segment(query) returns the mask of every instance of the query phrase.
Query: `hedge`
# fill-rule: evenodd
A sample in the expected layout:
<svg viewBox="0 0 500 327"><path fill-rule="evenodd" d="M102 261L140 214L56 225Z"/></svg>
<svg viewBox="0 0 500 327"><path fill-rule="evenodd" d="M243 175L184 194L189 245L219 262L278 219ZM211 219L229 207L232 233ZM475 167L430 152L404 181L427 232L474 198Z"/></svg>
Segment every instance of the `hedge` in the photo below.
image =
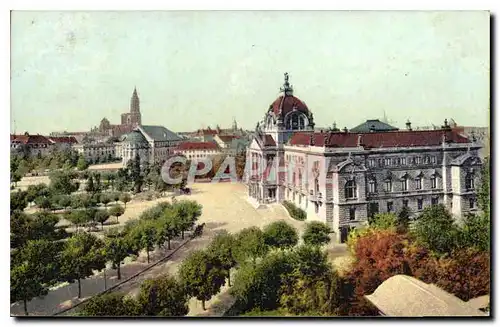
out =
<svg viewBox="0 0 500 327"><path fill-rule="evenodd" d="M284 201L283 204L289 213L291 217L297 220L302 221L306 220L307 216L306 212L300 208L296 206L292 203L288 201Z"/></svg>

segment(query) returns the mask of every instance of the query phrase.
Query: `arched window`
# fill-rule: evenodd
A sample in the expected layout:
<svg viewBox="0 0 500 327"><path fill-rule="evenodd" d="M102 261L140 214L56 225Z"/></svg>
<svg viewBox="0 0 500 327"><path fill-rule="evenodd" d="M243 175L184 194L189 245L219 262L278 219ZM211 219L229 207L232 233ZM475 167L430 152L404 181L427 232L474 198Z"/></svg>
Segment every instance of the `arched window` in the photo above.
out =
<svg viewBox="0 0 500 327"><path fill-rule="evenodd" d="M375 179L371 178L368 182L368 189L369 193L375 193L377 192L377 188Z"/></svg>
<svg viewBox="0 0 500 327"><path fill-rule="evenodd" d="M401 180L401 187L402 191L407 191L408 189L408 178L407 176L403 176Z"/></svg>
<svg viewBox="0 0 500 327"><path fill-rule="evenodd" d="M474 188L474 175L472 173L468 173L465 178L465 186L467 190L473 190Z"/></svg>
<svg viewBox="0 0 500 327"><path fill-rule="evenodd" d="M306 122L305 118L303 114L299 112L295 112L290 114L289 114L286 120L286 129L291 130L301 130L305 129Z"/></svg>
<svg viewBox="0 0 500 327"><path fill-rule="evenodd" d="M345 198L356 198L357 194L356 184L354 180L351 180L347 182L345 186Z"/></svg>

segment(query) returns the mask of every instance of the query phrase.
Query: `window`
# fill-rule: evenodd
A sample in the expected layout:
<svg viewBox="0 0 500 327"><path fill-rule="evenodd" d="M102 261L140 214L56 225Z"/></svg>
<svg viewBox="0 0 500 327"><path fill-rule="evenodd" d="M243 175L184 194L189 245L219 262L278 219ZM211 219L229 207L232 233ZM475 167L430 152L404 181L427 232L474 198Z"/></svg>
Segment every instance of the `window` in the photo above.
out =
<svg viewBox="0 0 500 327"><path fill-rule="evenodd" d="M302 174L300 170L299 172L299 176L298 174L299 180L299 187L303 186L302 185Z"/></svg>
<svg viewBox="0 0 500 327"><path fill-rule="evenodd" d="M431 176L431 188L434 189L438 186L437 185L436 176Z"/></svg>
<svg viewBox="0 0 500 327"><path fill-rule="evenodd" d="M392 192L392 181L389 179L390 180L386 180L385 183L384 191L388 192Z"/></svg>
<svg viewBox="0 0 500 327"><path fill-rule="evenodd" d="M375 167L376 163L375 159L369 159L368 165L370 166L368 167Z"/></svg>
<svg viewBox="0 0 500 327"><path fill-rule="evenodd" d="M303 195L299 194L298 200L299 206L302 202L302 196Z"/></svg>
<svg viewBox="0 0 500 327"><path fill-rule="evenodd" d="M408 189L408 179L405 175L405 178L404 176L401 182L401 185L402 191L407 191Z"/></svg>
<svg viewBox="0 0 500 327"><path fill-rule="evenodd" d="M436 164L437 161L436 156L431 156L431 162L432 164Z"/></svg>
<svg viewBox="0 0 500 327"><path fill-rule="evenodd" d="M474 208L475 201L474 198L470 198L469 201L469 208L472 209Z"/></svg>
<svg viewBox="0 0 500 327"><path fill-rule="evenodd" d="M369 189L369 193L376 193L376 183L374 179L370 179L368 183Z"/></svg>
<svg viewBox="0 0 500 327"><path fill-rule="evenodd" d="M393 202L387 202L387 212L389 213L393 211Z"/></svg>
<svg viewBox="0 0 500 327"><path fill-rule="evenodd" d="M315 213L318 213L319 211L319 204L316 202L314 202L315 206Z"/></svg>
<svg viewBox="0 0 500 327"><path fill-rule="evenodd" d="M422 188L422 181L421 177L417 177L415 181L416 185L416 189L419 190L423 189Z"/></svg>
<svg viewBox="0 0 500 327"><path fill-rule="evenodd" d="M317 177L314 182L315 184L315 192L318 193L319 193L319 182Z"/></svg>
<svg viewBox="0 0 500 327"><path fill-rule="evenodd" d="M408 199L407 201L406 199L402 201L403 205L403 207L407 208L408 206Z"/></svg>
<svg viewBox="0 0 500 327"><path fill-rule="evenodd" d="M421 164L422 160L422 158L420 157L415 157L415 164Z"/></svg>
<svg viewBox="0 0 500 327"><path fill-rule="evenodd" d="M356 184L354 180L351 180L347 182L345 186L345 198L356 198L356 194L357 192L356 188Z"/></svg>
<svg viewBox="0 0 500 327"><path fill-rule="evenodd" d="M355 207L351 207L349 210L349 219L351 220L355 220L356 216L355 218L355 214L356 212Z"/></svg>
<svg viewBox="0 0 500 327"><path fill-rule="evenodd" d="M292 179L292 183L295 187L296 179L296 174L294 171Z"/></svg>
<svg viewBox="0 0 500 327"><path fill-rule="evenodd" d="M474 177L472 173L468 173L465 178L465 184L466 190L473 190L474 188Z"/></svg>
<svg viewBox="0 0 500 327"><path fill-rule="evenodd" d="M391 164L391 159L389 158L385 158L384 161L385 166L390 166Z"/></svg>
<svg viewBox="0 0 500 327"><path fill-rule="evenodd" d="M431 204L433 205L437 205L439 202L439 201L438 197L433 197L431 200Z"/></svg>
<svg viewBox="0 0 500 327"><path fill-rule="evenodd" d="M423 199L417 199L417 206L418 210L422 210L423 208Z"/></svg>
<svg viewBox="0 0 500 327"><path fill-rule="evenodd" d="M401 165L406 165L406 157L402 158L401 159Z"/></svg>

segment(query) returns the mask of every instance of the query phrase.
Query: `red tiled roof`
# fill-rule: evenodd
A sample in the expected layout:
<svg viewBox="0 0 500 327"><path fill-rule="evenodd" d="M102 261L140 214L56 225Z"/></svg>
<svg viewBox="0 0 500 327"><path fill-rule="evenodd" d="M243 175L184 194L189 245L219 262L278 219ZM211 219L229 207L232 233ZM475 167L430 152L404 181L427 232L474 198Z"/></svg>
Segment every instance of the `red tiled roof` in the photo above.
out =
<svg viewBox="0 0 500 327"><path fill-rule="evenodd" d="M283 96L278 97L272 104L272 109L275 115L278 115L280 111L280 107L281 107L281 111L283 116L287 114L288 112L292 111L294 107L295 107L300 111L307 113L309 111L307 107L304 102L303 102L295 96L294 96L289 95L285 96L283 101Z"/></svg>
<svg viewBox="0 0 500 327"><path fill-rule="evenodd" d="M276 146L276 144L274 140L271 135L265 135L264 141L264 145L267 146Z"/></svg>
<svg viewBox="0 0 500 327"><path fill-rule="evenodd" d="M49 137L49 140L53 141L55 143L69 143L73 144L74 143L78 143L75 137L73 136L69 136L67 137Z"/></svg>
<svg viewBox="0 0 500 327"><path fill-rule="evenodd" d="M11 134L11 142L13 141L24 144L51 144L51 142L49 139L42 135L17 135L13 138Z"/></svg>
<svg viewBox="0 0 500 327"><path fill-rule="evenodd" d="M358 137L361 137L361 143L365 148L396 147L429 146L441 145L443 138L445 132L447 141L453 143L467 143L468 139L462 136L457 131L431 130L424 131L400 131L380 132L357 134L359 133L323 133L299 132L294 134L288 144L295 145L310 145L311 141L311 136L313 134L314 146L325 146L325 138L327 147L357 147L358 141Z"/></svg>
<svg viewBox="0 0 500 327"><path fill-rule="evenodd" d="M216 130L208 129L201 129L196 132L197 135L206 135L204 134L212 135L216 135L218 132Z"/></svg>
<svg viewBox="0 0 500 327"><path fill-rule="evenodd" d="M212 142L183 142L178 145L177 149L178 151L193 150L217 150L218 148L217 144L216 144Z"/></svg>
<svg viewBox="0 0 500 327"><path fill-rule="evenodd" d="M227 143L231 142L234 139L238 139L241 137L234 135L221 135L217 136L224 142Z"/></svg>

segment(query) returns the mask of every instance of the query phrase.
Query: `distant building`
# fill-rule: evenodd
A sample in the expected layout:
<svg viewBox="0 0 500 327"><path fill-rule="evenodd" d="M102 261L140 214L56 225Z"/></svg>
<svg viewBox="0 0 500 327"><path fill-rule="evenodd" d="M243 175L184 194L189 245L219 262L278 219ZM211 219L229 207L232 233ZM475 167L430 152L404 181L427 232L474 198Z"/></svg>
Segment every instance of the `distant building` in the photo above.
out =
<svg viewBox="0 0 500 327"><path fill-rule="evenodd" d="M398 128L390 125L377 119L371 119L349 130L349 132L354 133L361 133L378 132L382 132L395 131L399 130Z"/></svg>
<svg viewBox="0 0 500 327"><path fill-rule="evenodd" d="M175 149L183 139L177 134L162 126L143 125L139 125L131 132L123 136L120 143L121 147L119 153L122 158L122 161L124 165L130 160L135 158L137 154L142 161L147 161L152 164L155 163L163 163L172 153L173 155Z"/></svg>
<svg viewBox="0 0 500 327"><path fill-rule="evenodd" d="M239 136L231 135L221 135L218 134L214 137L214 141L219 147L223 153L228 155L235 156L240 153L245 153L247 147L249 143L248 139Z"/></svg>
<svg viewBox="0 0 500 327"><path fill-rule="evenodd" d="M98 143L81 143L73 145L73 149L85 158L85 160L92 163L96 163L113 160L117 158L116 149L115 144L109 143L100 142Z"/></svg>
<svg viewBox="0 0 500 327"><path fill-rule="evenodd" d="M57 150L62 150L60 151L69 150L75 145L79 143L78 142L75 137L71 136L67 137L59 137L49 136L48 139Z"/></svg>
<svg viewBox="0 0 500 327"><path fill-rule="evenodd" d="M23 133L25 134L20 135L10 134L10 145L11 153L19 153L19 154L33 157L34 156L44 156L50 153L53 147L53 142L48 138L42 135L31 135L27 132Z"/></svg>
<svg viewBox="0 0 500 327"><path fill-rule="evenodd" d="M187 159L191 160L198 159L211 158L222 153L221 149L220 149L216 143L212 142L196 142L186 141L188 142L183 142L179 144L179 146L175 149L175 153L178 154L184 155Z"/></svg>
<svg viewBox="0 0 500 327"><path fill-rule="evenodd" d="M98 128L93 130L94 133L97 132L102 135L109 136L120 136L127 133L131 132L135 128L141 124L140 100L139 99L136 88L135 87L130 101L130 112L121 114L121 124L117 125L112 125L109 120L105 117L102 119Z"/></svg>

